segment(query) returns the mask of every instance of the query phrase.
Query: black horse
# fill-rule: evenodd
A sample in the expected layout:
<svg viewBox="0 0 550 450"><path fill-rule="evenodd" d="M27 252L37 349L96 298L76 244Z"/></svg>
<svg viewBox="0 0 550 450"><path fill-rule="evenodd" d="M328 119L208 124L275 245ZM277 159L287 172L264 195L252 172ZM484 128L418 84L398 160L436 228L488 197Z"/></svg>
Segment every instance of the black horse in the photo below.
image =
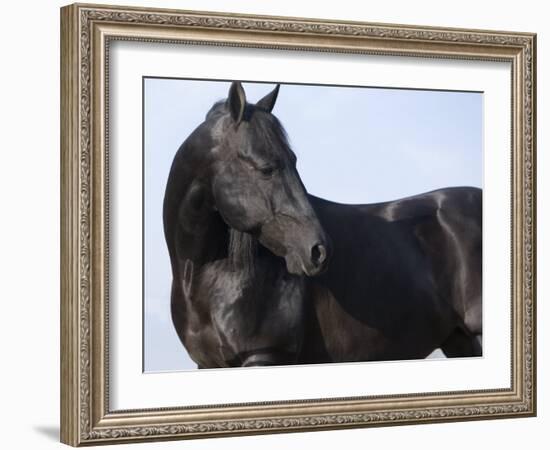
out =
<svg viewBox="0 0 550 450"><path fill-rule="evenodd" d="M165 191L163 218L173 277L171 300L172 320L183 345L200 368L426 358L437 347L449 357L481 355L482 312L481 303L481 191L473 187L448 188L390 202L364 205L337 204L308 194L297 172L296 161L281 124L271 112L278 96L279 86L254 105L247 102L241 83L233 82L227 100L214 104L203 123L185 140L175 156Z"/></svg>

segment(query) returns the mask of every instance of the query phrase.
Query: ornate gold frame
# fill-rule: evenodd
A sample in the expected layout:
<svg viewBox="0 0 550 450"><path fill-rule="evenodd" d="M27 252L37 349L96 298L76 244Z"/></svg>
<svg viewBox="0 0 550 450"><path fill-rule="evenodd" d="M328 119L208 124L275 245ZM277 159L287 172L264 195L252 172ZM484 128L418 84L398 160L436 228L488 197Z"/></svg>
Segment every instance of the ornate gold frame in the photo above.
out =
<svg viewBox="0 0 550 450"><path fill-rule="evenodd" d="M536 218L535 173L535 64L536 38L535 34L408 26L320 20L75 4L61 9L61 398L61 441L74 446L89 444L282 432L509 417L532 416L536 414L535 302ZM512 64L512 362L512 384L510 389L405 395L382 397L261 403L239 405L113 412L109 410L107 385L108 337L106 323L108 316L106 259L107 255L107 154L106 65L110 41L115 39L187 43L265 48L507 61Z"/></svg>

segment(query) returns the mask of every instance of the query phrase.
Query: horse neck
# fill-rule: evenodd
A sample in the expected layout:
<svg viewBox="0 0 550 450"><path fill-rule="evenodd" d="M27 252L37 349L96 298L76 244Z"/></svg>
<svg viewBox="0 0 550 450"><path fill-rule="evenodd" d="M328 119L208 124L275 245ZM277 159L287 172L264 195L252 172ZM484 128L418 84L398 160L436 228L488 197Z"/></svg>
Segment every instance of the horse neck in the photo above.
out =
<svg viewBox="0 0 550 450"><path fill-rule="evenodd" d="M188 260L199 265L216 258L228 240L226 227L218 213L213 208L206 175L208 164L205 158L214 144L206 127L203 123L181 146L174 158L167 182L164 199L163 212L164 232L173 268L177 267L179 262Z"/></svg>
<svg viewBox="0 0 550 450"><path fill-rule="evenodd" d="M169 181L165 198L164 209L164 219L165 235L170 255L174 267L180 262L188 260L199 266L222 257L229 241L228 229L218 213L206 203L207 198L203 187L193 181L185 182L176 186L171 186ZM181 180L186 180L185 176L175 177Z"/></svg>
<svg viewBox="0 0 550 450"><path fill-rule="evenodd" d="M199 219L193 218L196 225L191 228L185 227L180 229L177 239L178 260L190 260L197 268L209 263L223 261L228 269L239 272L248 278L252 277L255 273L255 268L257 264L259 243L251 234L241 232L228 226L217 212L212 210ZM186 211L184 207L180 211L180 217L185 217Z"/></svg>
<svg viewBox="0 0 550 450"><path fill-rule="evenodd" d="M192 262L194 267L199 267L214 261L224 260L232 270L240 270L244 274L251 275L256 262L258 245L257 240L249 234L240 232L228 226L217 211L205 180L200 181L196 178L196 172L191 169L192 165L185 163L181 154L178 154L178 163L174 165L168 180L164 204L164 221L165 233L170 255L174 268L180 267L188 261Z"/></svg>
<svg viewBox="0 0 550 450"><path fill-rule="evenodd" d="M191 261L195 270L211 263L222 263L224 268L240 275L243 280L253 281L262 275L259 262L260 254L265 256L266 250L262 251L257 239L248 233L241 232L228 226L223 220L218 212L213 209L206 210L199 218L193 210L189 210L189 206L183 202L180 206L178 215L180 220L176 237L177 266L182 268ZM184 217L191 217L192 227L181 225Z"/></svg>

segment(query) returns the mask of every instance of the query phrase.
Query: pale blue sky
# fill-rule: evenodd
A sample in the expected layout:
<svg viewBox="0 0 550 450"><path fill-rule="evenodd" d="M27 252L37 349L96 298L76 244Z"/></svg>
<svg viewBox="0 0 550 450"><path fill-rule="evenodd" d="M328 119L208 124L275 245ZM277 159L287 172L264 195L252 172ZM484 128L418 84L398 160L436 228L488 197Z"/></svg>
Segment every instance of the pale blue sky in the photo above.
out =
<svg viewBox="0 0 550 450"><path fill-rule="evenodd" d="M313 194L331 200L346 203L366 203L386 201L448 186L482 186L482 135L483 95L478 93L349 87L335 87L283 84L273 112L280 119L288 134L291 145L298 158L298 171L308 191ZM162 202L168 174L173 157L182 142L202 121L213 103L228 96L229 82L145 78L144 83L144 353L144 370L149 371L181 370L195 368L178 339L171 322L169 302L171 277L170 265L162 228ZM275 84L243 83L249 102L256 102L273 88Z"/></svg>

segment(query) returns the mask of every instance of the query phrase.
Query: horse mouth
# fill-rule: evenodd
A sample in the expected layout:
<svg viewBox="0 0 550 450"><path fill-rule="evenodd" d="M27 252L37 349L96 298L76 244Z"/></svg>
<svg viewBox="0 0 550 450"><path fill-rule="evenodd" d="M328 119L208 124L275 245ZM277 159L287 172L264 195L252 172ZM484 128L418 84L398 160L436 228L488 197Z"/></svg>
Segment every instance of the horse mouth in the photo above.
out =
<svg viewBox="0 0 550 450"><path fill-rule="evenodd" d="M296 243L285 242L282 238L284 235L278 228L270 229L271 222L263 225L258 234L258 239L260 243L275 255L285 259L287 271L291 274L297 276L306 276L311 277L319 275L326 271L331 254L331 247L330 242L323 233L318 233L308 236Z"/></svg>
<svg viewBox="0 0 550 450"><path fill-rule="evenodd" d="M312 277L320 275L326 272L328 266L327 265L323 265L319 267L315 267L308 269L302 265L302 269L303 273L304 274L309 277Z"/></svg>
<svg viewBox="0 0 550 450"><path fill-rule="evenodd" d="M298 255L294 254L288 254L285 258L288 273L299 276L304 276L312 277L320 275L326 271L328 266L325 262L316 266L312 263L308 264L303 261Z"/></svg>

